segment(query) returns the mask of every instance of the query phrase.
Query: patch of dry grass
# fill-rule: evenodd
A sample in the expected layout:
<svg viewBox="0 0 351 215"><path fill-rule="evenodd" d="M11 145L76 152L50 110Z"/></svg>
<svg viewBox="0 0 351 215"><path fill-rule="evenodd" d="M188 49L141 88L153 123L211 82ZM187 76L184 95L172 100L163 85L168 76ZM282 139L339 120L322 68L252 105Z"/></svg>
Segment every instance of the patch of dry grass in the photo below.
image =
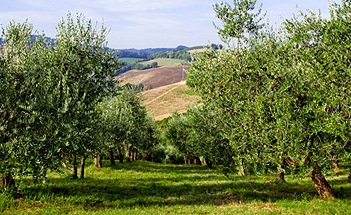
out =
<svg viewBox="0 0 351 215"><path fill-rule="evenodd" d="M191 92L190 91L189 87L185 84L185 81L161 87L143 92L143 103L146 107L148 111L152 113L156 120L161 120L168 117L175 111L182 113L186 111L187 106L192 105L196 105L200 101L200 97L187 92Z"/></svg>

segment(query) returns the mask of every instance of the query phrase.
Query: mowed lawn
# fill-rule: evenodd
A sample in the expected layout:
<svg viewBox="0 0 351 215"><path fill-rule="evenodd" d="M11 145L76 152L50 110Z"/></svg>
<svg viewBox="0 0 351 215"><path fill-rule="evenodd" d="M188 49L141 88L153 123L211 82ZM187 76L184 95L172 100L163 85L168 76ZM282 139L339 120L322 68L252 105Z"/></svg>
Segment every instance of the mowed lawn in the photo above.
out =
<svg viewBox="0 0 351 215"><path fill-rule="evenodd" d="M260 176L238 176L234 174L225 177L220 168L208 169L202 166L195 166L160 164L139 161L132 163L118 164L112 168L108 163L104 162L104 168L99 169L91 165L86 168L86 179L71 179L67 171L63 173L50 173L48 177L49 182L45 185L33 185L28 181L21 183L22 191L15 201L2 193L0 203L0 214L351 214L351 184L347 183L347 173L346 169L337 174L329 176L328 179L336 192L338 200L324 200L319 198L309 178L286 177L287 183L277 182L275 174Z"/></svg>

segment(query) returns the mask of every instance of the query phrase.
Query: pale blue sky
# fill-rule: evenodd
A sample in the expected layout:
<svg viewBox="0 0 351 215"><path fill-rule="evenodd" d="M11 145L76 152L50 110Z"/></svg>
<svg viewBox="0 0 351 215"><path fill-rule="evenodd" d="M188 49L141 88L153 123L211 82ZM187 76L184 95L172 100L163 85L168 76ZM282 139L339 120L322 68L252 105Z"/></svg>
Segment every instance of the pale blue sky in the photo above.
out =
<svg viewBox="0 0 351 215"><path fill-rule="evenodd" d="M66 16L67 12L77 13L82 13L88 18L100 23L104 21L105 26L111 29L108 39L108 46L115 48L138 48L161 47L175 47L179 45L193 46L198 45L207 45L210 43L221 43L212 22L217 21L213 9L212 5L221 0L54 0L2 0L0 3L0 22L4 27L12 20L19 22L24 22L28 17L28 21L34 25L34 29L45 32L47 36L54 37L56 32L55 28L62 17ZM316 11L320 9L323 15L327 18L329 1L327 0L258 0L258 3L263 3L263 11L267 11L267 17L271 23L279 23L284 18L288 18L299 10L305 11L307 8ZM232 3L232 0L226 0L227 2Z"/></svg>

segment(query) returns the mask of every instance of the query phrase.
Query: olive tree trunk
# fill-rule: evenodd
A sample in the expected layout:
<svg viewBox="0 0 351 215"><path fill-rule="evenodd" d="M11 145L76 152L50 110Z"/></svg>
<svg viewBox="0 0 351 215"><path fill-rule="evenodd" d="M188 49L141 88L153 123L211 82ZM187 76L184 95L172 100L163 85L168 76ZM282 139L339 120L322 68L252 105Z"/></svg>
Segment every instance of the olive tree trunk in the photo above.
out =
<svg viewBox="0 0 351 215"><path fill-rule="evenodd" d="M339 160L337 159L333 159L332 162L332 164L334 168L334 172L336 172L336 173L340 171Z"/></svg>
<svg viewBox="0 0 351 215"><path fill-rule="evenodd" d="M283 171L279 171L277 174L277 180L281 182L285 182L285 173Z"/></svg>
<svg viewBox="0 0 351 215"><path fill-rule="evenodd" d="M208 159L204 158L203 159L203 166L204 166L211 169L213 166L212 164Z"/></svg>
<svg viewBox="0 0 351 215"><path fill-rule="evenodd" d="M77 163L77 159L76 155L73 155L72 158L72 174L71 172L72 178L76 179L77 177L78 179L78 172Z"/></svg>
<svg viewBox="0 0 351 215"><path fill-rule="evenodd" d="M83 178L85 177L85 162L88 156L83 156L85 157L82 157L81 161L81 165L80 178L84 179Z"/></svg>
<svg viewBox="0 0 351 215"><path fill-rule="evenodd" d="M119 163L122 164L124 163L124 158L123 154L119 151L118 152Z"/></svg>
<svg viewBox="0 0 351 215"><path fill-rule="evenodd" d="M96 167L101 168L102 168L102 159L100 155L97 155L94 159L94 163Z"/></svg>
<svg viewBox="0 0 351 215"><path fill-rule="evenodd" d="M113 166L115 166L116 162L115 164L115 160L114 155L112 150L109 151L109 156L110 164Z"/></svg>
<svg viewBox="0 0 351 215"><path fill-rule="evenodd" d="M131 162L132 160L132 154L131 150L128 150L127 162Z"/></svg>
<svg viewBox="0 0 351 215"><path fill-rule="evenodd" d="M143 153L142 161L147 161L149 156L148 157L148 153L146 152Z"/></svg>
<svg viewBox="0 0 351 215"><path fill-rule="evenodd" d="M11 174L7 174L7 176L2 178L1 183L1 187L6 188L15 187L15 181L12 176Z"/></svg>
<svg viewBox="0 0 351 215"><path fill-rule="evenodd" d="M330 198L334 199L335 197L335 195L331 187L325 178L321 173L318 165L314 163L313 165L313 169L311 174L311 178L316 189L320 197L325 198Z"/></svg>

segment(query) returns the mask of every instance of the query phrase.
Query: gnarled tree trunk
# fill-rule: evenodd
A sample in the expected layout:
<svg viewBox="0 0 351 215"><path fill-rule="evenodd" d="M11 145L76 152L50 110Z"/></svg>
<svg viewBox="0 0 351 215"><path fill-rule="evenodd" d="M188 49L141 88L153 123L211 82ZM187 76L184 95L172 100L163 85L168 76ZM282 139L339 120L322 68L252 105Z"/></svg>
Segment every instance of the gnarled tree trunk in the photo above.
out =
<svg viewBox="0 0 351 215"><path fill-rule="evenodd" d="M143 153L142 161L147 161L148 159L148 153L146 152Z"/></svg>
<svg viewBox="0 0 351 215"><path fill-rule="evenodd" d="M137 159L137 151L136 149L133 153L133 161L136 161Z"/></svg>
<svg viewBox="0 0 351 215"><path fill-rule="evenodd" d="M191 158L189 157L187 157L187 164L190 165L191 165Z"/></svg>
<svg viewBox="0 0 351 215"><path fill-rule="evenodd" d="M132 154L131 150L128 150L128 153L127 162L131 162L132 160Z"/></svg>
<svg viewBox="0 0 351 215"><path fill-rule="evenodd" d="M213 167L212 164L208 159L204 158L203 159L203 166L207 167L208 168L212 168Z"/></svg>
<svg viewBox="0 0 351 215"><path fill-rule="evenodd" d="M194 164L197 165L201 164L200 158L199 157L195 157L194 160Z"/></svg>
<svg viewBox="0 0 351 215"><path fill-rule="evenodd" d="M238 172L238 175L241 176L245 176L246 175L244 163L244 159L242 158L241 157L240 162L239 168L240 168Z"/></svg>
<svg viewBox="0 0 351 215"><path fill-rule="evenodd" d="M321 198L335 198L334 192L333 191L331 187L325 178L320 172L319 167L316 163L313 163L312 168L313 166L313 170L311 174L311 178L316 189Z"/></svg>

